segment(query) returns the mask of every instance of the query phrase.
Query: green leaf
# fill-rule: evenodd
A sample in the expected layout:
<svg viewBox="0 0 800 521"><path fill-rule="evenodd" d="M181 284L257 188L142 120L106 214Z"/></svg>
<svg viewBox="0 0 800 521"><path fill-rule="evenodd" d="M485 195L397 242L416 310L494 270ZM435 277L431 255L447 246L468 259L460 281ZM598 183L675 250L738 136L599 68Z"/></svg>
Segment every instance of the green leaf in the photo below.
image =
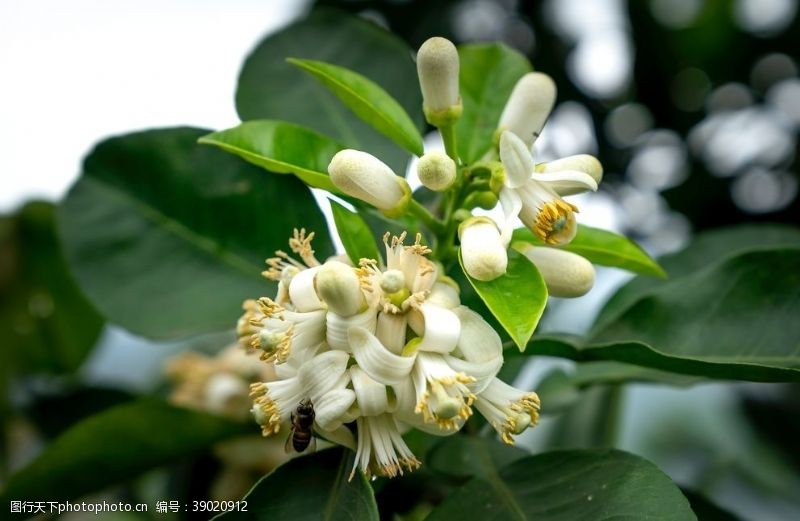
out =
<svg viewBox="0 0 800 521"><path fill-rule="evenodd" d="M350 211L340 204L335 201L331 200L331 208L334 221L339 236L350 259L356 267L358 266L360 259L365 258L380 260L381 256L379 252L373 235L369 227L359 214Z"/></svg>
<svg viewBox="0 0 800 521"><path fill-rule="evenodd" d="M70 500L133 478L146 471L204 450L213 443L252 431L252 427L205 414L174 407L154 399L145 399L109 409L76 424L56 439L30 464L10 477L4 498L18 500L61 501Z"/></svg>
<svg viewBox="0 0 800 521"><path fill-rule="evenodd" d="M487 479L491 479L496 476L500 469L516 461L529 456L529 453L519 448L501 443L491 439L457 435L444 438L431 449L427 456L427 463L433 471L454 477L465 478L477 476Z"/></svg>
<svg viewBox="0 0 800 521"><path fill-rule="evenodd" d="M418 130L426 128L421 110L422 102L411 51L405 42L369 21L331 9L314 9L308 17L266 37L247 58L240 74L236 95L236 107L242 121L257 119L278 119L306 126L333 138L348 147L369 152L388 164L396 173L403 174L410 157L408 153L364 122L347 108L325 87L285 60L289 57L322 61L347 68L375 81L410 114Z"/></svg>
<svg viewBox="0 0 800 521"><path fill-rule="evenodd" d="M289 123L270 120L256 120L243 123L230 129L215 132L201 137L198 142L202 144L210 144L237 155L249 162L275 173L284 174L289 173L293 174L310 186L334 192L338 191L327 174L328 166L333 156L344 147L310 129Z"/></svg>
<svg viewBox="0 0 800 521"><path fill-rule="evenodd" d="M332 252L324 219L307 187L291 176L265 176L262 170L216 148L197 145L197 139L208 132L202 129L174 128L147 131L109 139L99 144L85 160L81 177L69 192L59 211L60 231L66 257L81 287L108 319L133 332L150 337L173 337L229 329L240 314L242 300L272 294L276 285L261 278L265 258L277 249L283 249L294 227L316 232L315 249L322 259Z"/></svg>
<svg viewBox="0 0 800 521"><path fill-rule="evenodd" d="M0 372L7 370L13 363L17 369L29 372L71 373L78 369L94 347L102 329L103 320L82 293L70 274L62 256L55 225L55 211L52 204L44 202L32 202L23 206L14 217L0 217L0 335L4 360Z"/></svg>
<svg viewBox="0 0 800 521"><path fill-rule="evenodd" d="M289 58L288 62L297 66L309 73L324 85L361 119L393 141L415 155L421 156L424 152L422 137L408 114L398 102L380 86L364 76L349 69L320 61Z"/></svg>
<svg viewBox="0 0 800 521"><path fill-rule="evenodd" d="M670 281L639 277L634 279L618 291L602 309L593 328L598 330L618 316L640 298L656 288L731 257L749 251L774 246L800 246L800 229L788 226L755 224L750 224L705 232L695 237L688 247L677 253L662 257L659 261L669 273Z"/></svg>
<svg viewBox="0 0 800 521"><path fill-rule="evenodd" d="M619 268L640 274L664 278L666 274L662 267L634 242L627 238L610 231L591 227L579 224L576 236L571 242L558 248L578 254L584 257L594 264ZM513 239L544 246L543 242L539 239L527 228L519 228L514 230Z"/></svg>
<svg viewBox="0 0 800 521"><path fill-rule="evenodd" d="M458 48L460 63L460 90L463 106L463 113L455 126L458 152L461 160L467 164L477 161L492 147L493 135L497 127L501 113L514 86L521 77L532 70L530 63L522 54L500 43L463 45Z"/></svg>
<svg viewBox="0 0 800 521"><path fill-rule="evenodd" d="M498 475L488 478L474 478L448 496L428 517L428 521L460 519L493 519L514 520L545 519L549 521L567 521L608 519L682 521L696 519L687 502L676 485L652 463L640 457L617 450L572 450L551 452L518 460L501 470Z"/></svg>
<svg viewBox="0 0 800 521"><path fill-rule="evenodd" d="M310 455L296 458L281 466L258 482L243 499L247 504L247 512L230 511L213 519L223 521L266 519L276 521L289 520L293 521L314 520L336 521L343 520L378 520L379 516L372 488L364 475L358 472L348 481L353 461L353 453L339 449L329 449Z"/></svg>
<svg viewBox="0 0 800 521"><path fill-rule="evenodd" d="M800 247L750 251L663 285L642 296L619 316L593 334L592 342L616 342L633 340L650 344L670 356L713 364L745 365L779 369L793 369L800 375L800 355L798 351L800 304Z"/></svg>
<svg viewBox="0 0 800 521"><path fill-rule="evenodd" d="M547 299L547 291L544 281L535 266L525 257L511 248L508 252L508 266L505 274L489 282L474 279L464 272L470 283L488 308L511 337L522 352L525 347L532 335L544 310ZM459 251L459 260L461 263L461 256Z"/></svg>

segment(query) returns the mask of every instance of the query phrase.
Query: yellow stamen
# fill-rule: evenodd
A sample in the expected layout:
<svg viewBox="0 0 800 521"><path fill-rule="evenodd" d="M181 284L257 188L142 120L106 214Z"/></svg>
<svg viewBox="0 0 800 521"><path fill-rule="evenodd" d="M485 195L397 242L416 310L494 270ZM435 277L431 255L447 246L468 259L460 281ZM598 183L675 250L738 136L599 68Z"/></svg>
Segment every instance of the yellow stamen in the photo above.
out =
<svg viewBox="0 0 800 521"><path fill-rule="evenodd" d="M558 244L557 236L563 229L567 225L572 213L578 213L578 208L572 204L562 200L555 200L544 204L539 210L533 230L536 235L544 242L548 244Z"/></svg>

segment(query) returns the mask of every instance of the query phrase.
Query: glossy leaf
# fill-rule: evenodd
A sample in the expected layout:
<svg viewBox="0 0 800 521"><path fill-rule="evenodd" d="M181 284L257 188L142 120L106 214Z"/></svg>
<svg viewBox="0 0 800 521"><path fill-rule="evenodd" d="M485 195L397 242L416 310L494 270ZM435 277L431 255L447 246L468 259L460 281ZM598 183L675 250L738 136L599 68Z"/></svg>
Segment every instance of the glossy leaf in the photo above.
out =
<svg viewBox="0 0 800 521"><path fill-rule="evenodd" d="M154 399L145 399L109 409L76 424L56 439L30 464L10 477L5 494L5 498L18 500L59 501L70 500L133 478L146 471L201 451L218 441L253 431L252 425L235 423L205 414L174 407Z"/></svg>
<svg viewBox="0 0 800 521"><path fill-rule="evenodd" d="M525 450L491 439L469 436L451 436L442 439L433 447L427 455L427 463L433 471L450 476L462 478L469 478L477 476L492 480L502 468L530 455Z"/></svg>
<svg viewBox="0 0 800 521"><path fill-rule="evenodd" d="M75 283L62 256L55 225L55 211L52 204L44 202L31 202L22 207L15 216L0 218L0 336L3 354L2 373L14 365L16 369L27 372L71 373L80 367L98 340L103 324L103 320Z"/></svg>
<svg viewBox="0 0 800 521"><path fill-rule="evenodd" d="M174 128L147 131L109 139L99 144L84 161L83 174L67 195L59 211L60 231L66 257L83 290L110 320L138 334L153 337L172 337L229 329L240 315L242 300L272 294L276 286L260 276L265 260L275 249L284 249L294 227L316 231L314 246L321 259L332 253L325 221L307 187L291 176L265 176L262 170L222 151L195 143L207 131L200 129Z"/></svg>
<svg viewBox="0 0 800 521"><path fill-rule="evenodd" d="M517 80L533 69L527 59L520 53L500 43L461 45L458 50L460 61L460 91L463 107L463 113L456 125L457 148L461 160L468 164L478 161L492 146L492 140L505 104Z"/></svg>
<svg viewBox="0 0 800 521"><path fill-rule="evenodd" d="M334 221L338 234L348 256L355 266L358 266L360 259L364 258L380 260L381 256L376 245L375 239L369 227L359 214L350 211L336 201L330 200L331 208Z"/></svg>
<svg viewBox="0 0 800 521"><path fill-rule="evenodd" d="M334 192L338 192L327 173L329 163L334 155L344 147L310 129L285 122L269 120L256 120L243 123L230 129L215 132L201 137L198 143L213 145L237 155L249 162L275 173L289 173L293 174L310 186Z"/></svg>
<svg viewBox="0 0 800 521"><path fill-rule="evenodd" d="M643 458L618 450L572 450L551 452L518 460L502 469L498 474L471 480L451 494L429 515L428 521L460 519L489 519L568 521L608 519L683 521L696 519L686 499L675 484L653 464Z"/></svg>
<svg viewBox="0 0 800 521"><path fill-rule="evenodd" d="M288 521L319 520L330 521L349 520L358 521L379 519L377 507L372 489L365 476L359 472L349 481L354 453L340 449L329 449L310 455L296 458L281 466L258 482L243 499L247 502L247 512L232 511L218 516L214 520L228 521L258 519L268 519L272 521Z"/></svg>
<svg viewBox="0 0 800 521"><path fill-rule="evenodd" d="M416 125L400 104L379 85L362 75L349 69L320 61L289 58L288 62L297 66L309 73L332 92L361 119L387 137L413 154L419 156L423 155L423 141Z"/></svg>
<svg viewBox="0 0 800 521"><path fill-rule="evenodd" d="M525 347L532 335L544 310L547 299L547 291L544 281L535 266L525 257L511 248L508 252L508 266L505 274L491 281L480 281L466 275L470 283L490 311L511 337L520 350L524 351Z"/></svg>
<svg viewBox="0 0 800 521"><path fill-rule="evenodd" d="M664 269L633 241L623 236L610 231L579 224L577 234L571 242L558 248L581 255L594 264L619 268L640 274L658 277L666 277ZM528 228L520 228L515 230L513 236L514 240L524 241L536 245L545 245Z"/></svg>
<svg viewBox="0 0 800 521"><path fill-rule="evenodd" d="M800 229L788 226L776 225L750 224L705 232L700 234L682 251L662 257L659 261L669 274L669 280L637 277L618 291L602 309L593 328L598 330L651 290L731 257L751 250L777 246L791 246L800 247Z"/></svg>
<svg viewBox="0 0 800 521"><path fill-rule="evenodd" d="M240 74L236 95L236 107L242 121L257 119L278 119L306 126L334 139L347 147L366 151L378 157L399 174L404 173L410 156L407 152L365 123L342 104L327 88L285 60L290 57L323 61L350 69L374 81L398 102L410 116L420 131L425 128L421 110L422 102L411 51L403 41L382 28L362 18L331 9L314 9L308 17L266 37L247 58Z"/></svg>

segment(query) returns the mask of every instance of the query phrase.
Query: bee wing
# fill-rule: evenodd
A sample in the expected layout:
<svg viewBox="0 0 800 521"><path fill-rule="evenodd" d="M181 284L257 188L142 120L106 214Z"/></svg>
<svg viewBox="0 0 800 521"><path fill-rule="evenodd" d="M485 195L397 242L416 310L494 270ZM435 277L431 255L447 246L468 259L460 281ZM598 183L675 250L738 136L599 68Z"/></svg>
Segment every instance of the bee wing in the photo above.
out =
<svg viewBox="0 0 800 521"><path fill-rule="evenodd" d="M311 453L315 452L316 450L316 436L312 435L310 441L308 448L307 446L306 452Z"/></svg>
<svg viewBox="0 0 800 521"><path fill-rule="evenodd" d="M284 450L286 454L296 453L293 446L294 428L292 428L289 433L286 439L284 446Z"/></svg>

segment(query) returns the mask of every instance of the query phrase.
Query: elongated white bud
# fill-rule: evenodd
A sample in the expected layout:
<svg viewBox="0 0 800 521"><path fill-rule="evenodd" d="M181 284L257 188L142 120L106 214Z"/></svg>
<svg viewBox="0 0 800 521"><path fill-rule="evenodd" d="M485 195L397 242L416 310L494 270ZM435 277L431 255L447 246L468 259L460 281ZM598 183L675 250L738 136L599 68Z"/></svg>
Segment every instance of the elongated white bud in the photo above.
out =
<svg viewBox="0 0 800 521"><path fill-rule="evenodd" d="M499 144L499 149L501 161L505 170L505 177L504 181L505 185L511 188L517 188L529 181L534 170L534 165L532 156L529 147L516 134L508 130L506 130L501 133Z"/></svg>
<svg viewBox="0 0 800 521"><path fill-rule="evenodd" d="M582 256L569 252L547 247L540 247L524 244L519 250L530 260L534 263L544 279L550 295L555 297L572 298L581 296L587 293L593 286L595 277L595 270L591 263Z"/></svg>
<svg viewBox="0 0 800 521"><path fill-rule="evenodd" d="M423 185L428 188L435 191L444 191L452 185L456 177L456 165L454 161L444 153L440 152L430 152L423 155L420 159L417 166L418 177Z"/></svg>
<svg viewBox="0 0 800 521"><path fill-rule="evenodd" d="M562 174L571 173L584 173L588 175L599 185L603 176L603 168L601 164L595 157L585 154L571 156L545 163L536 164L535 172L548 175L542 176L542 179L553 179L548 185L555 190L559 195L564 196L573 195L587 191L587 185L572 181ZM559 176L565 179L558 179Z"/></svg>
<svg viewBox="0 0 800 521"><path fill-rule="evenodd" d="M457 50L451 41L437 36L425 41L417 53L417 68L421 90L423 97L423 108L427 121L436 126L451 124L460 116L462 108L459 92L459 59Z"/></svg>
<svg viewBox="0 0 800 521"><path fill-rule="evenodd" d="M501 115L498 127L499 131L510 130L522 139L528 147L532 145L541 131L551 111L556 99L556 87L554 82L547 74L533 72L525 75L517 82L507 102Z"/></svg>
<svg viewBox="0 0 800 521"><path fill-rule="evenodd" d="M320 267L315 278L315 287L318 295L327 305L329 310L343 317L350 317L365 309L366 304L358 278L353 267L334 261Z"/></svg>
<svg viewBox="0 0 800 521"><path fill-rule="evenodd" d="M459 226L459 238L461 242L461 255L463 264L466 271L471 277L483 281L490 281L504 274L506 270L508 261L506 248L501 239L501 234L494 222L485 217L472 217Z"/></svg>
<svg viewBox="0 0 800 521"><path fill-rule="evenodd" d="M350 149L339 151L334 157L329 165L328 170L332 181L336 187L346 194L367 202L389 214L398 215L405 211L411 196L410 188L405 180L395 175L391 168L375 157L367 153Z"/></svg>

